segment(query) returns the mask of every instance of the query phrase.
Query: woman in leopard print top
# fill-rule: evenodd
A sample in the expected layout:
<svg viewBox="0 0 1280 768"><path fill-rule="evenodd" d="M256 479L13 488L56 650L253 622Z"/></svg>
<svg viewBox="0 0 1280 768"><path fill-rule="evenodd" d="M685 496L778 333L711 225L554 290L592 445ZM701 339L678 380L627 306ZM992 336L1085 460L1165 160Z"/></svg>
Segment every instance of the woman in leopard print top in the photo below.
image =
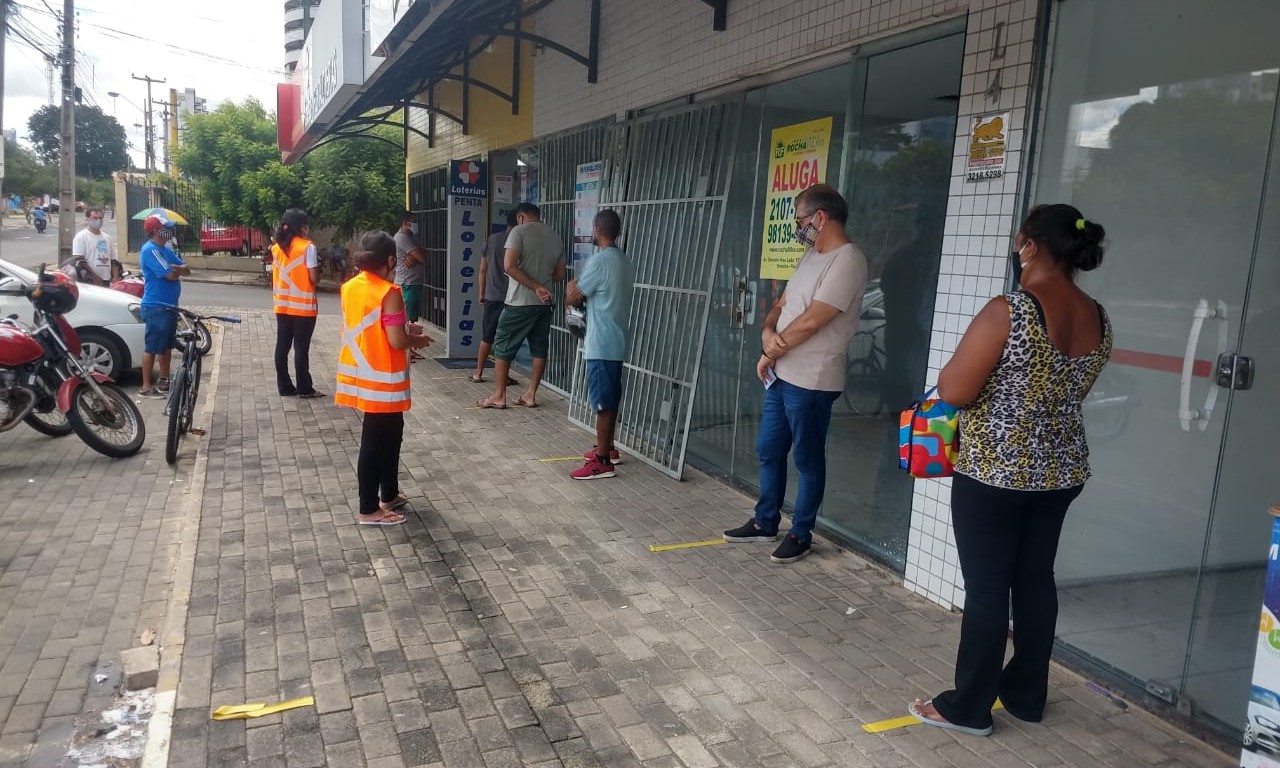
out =
<svg viewBox="0 0 1280 768"><path fill-rule="evenodd" d="M1076 272L1100 266L1104 229L1067 204L1033 208L1016 237L1012 264L1023 291L993 298L975 318L939 379L939 397L961 408L959 453L952 482L951 510L956 546L965 583L965 601L954 688L908 708L925 723L977 735L992 733L991 709L998 696L1012 716L1032 723L1041 720L1047 696L1048 669L1056 630L1057 602L1053 565L1066 512L1090 475L1081 404L1110 356L1113 332L1105 310L1074 283ZM1007 666L1004 662L1011 603L1014 653Z"/></svg>

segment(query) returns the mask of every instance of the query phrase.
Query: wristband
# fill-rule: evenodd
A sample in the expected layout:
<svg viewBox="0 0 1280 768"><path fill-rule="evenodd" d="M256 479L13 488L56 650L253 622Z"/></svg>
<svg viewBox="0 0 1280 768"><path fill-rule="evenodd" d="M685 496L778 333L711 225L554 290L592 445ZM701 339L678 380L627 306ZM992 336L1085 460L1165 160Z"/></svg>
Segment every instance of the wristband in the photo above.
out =
<svg viewBox="0 0 1280 768"><path fill-rule="evenodd" d="M770 355L766 352L762 350L762 356L763 356L771 360L776 360L777 359Z"/></svg>

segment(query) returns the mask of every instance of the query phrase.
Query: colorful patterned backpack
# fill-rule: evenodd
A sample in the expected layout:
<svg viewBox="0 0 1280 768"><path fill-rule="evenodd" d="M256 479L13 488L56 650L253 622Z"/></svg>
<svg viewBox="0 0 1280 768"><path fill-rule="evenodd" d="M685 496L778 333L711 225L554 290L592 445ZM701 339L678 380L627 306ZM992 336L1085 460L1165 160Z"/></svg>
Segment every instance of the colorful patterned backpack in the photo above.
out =
<svg viewBox="0 0 1280 768"><path fill-rule="evenodd" d="M950 477L953 473L953 466L958 450L959 431L958 424L960 409L950 405L939 399L929 399L937 387L933 387L907 409L901 412L899 436L899 467L914 477L921 478Z"/></svg>

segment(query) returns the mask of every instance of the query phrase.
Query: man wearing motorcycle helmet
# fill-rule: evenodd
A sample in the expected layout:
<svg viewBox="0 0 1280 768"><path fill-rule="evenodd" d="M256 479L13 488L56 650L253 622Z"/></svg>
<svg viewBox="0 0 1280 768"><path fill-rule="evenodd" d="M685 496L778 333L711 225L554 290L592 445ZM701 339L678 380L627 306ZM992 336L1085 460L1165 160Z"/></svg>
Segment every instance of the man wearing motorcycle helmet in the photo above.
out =
<svg viewBox="0 0 1280 768"><path fill-rule="evenodd" d="M175 222L153 214L144 221L144 229L149 238L140 251L140 261L145 283L141 306L141 312L145 327L144 353L142 361L142 387L139 395L146 397L164 398L168 393L171 353L176 342L177 308L181 291L180 278L192 273L179 256L165 245L173 235ZM153 385L152 380L152 367L158 358L161 378Z"/></svg>

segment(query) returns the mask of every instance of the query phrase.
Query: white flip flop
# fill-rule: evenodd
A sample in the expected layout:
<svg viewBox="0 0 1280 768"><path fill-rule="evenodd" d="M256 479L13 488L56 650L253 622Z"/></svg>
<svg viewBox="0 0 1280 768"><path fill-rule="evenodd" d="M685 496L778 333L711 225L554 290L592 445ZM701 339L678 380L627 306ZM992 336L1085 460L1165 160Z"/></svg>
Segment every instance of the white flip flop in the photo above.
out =
<svg viewBox="0 0 1280 768"><path fill-rule="evenodd" d="M925 716L917 707L915 701L908 705L907 712L920 720L923 724L963 733L968 735L985 737L991 735L993 728L989 726L982 728L976 728L959 725L943 720L934 720ZM931 704L932 700L921 703L925 705Z"/></svg>

